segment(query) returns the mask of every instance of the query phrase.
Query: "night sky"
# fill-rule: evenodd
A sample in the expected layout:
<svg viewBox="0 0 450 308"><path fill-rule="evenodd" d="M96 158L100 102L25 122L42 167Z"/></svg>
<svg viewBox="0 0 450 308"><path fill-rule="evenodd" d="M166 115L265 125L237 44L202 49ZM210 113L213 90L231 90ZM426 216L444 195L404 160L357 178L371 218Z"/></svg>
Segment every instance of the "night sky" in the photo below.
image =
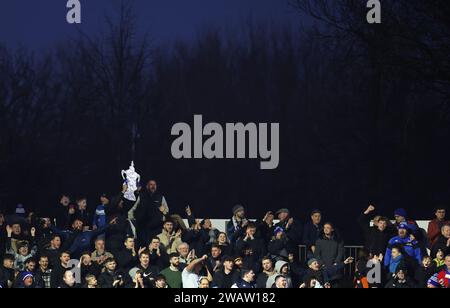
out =
<svg viewBox="0 0 450 308"><path fill-rule="evenodd" d="M415 1L405 11L394 5L378 29L366 22L364 3L359 11L349 13L353 34L341 33L334 28L330 30L318 21L314 22L327 36L312 34L314 20L290 6L287 0L134 0L135 24L138 36L148 34L159 57L152 58L152 71L145 66L138 78L129 78L127 92L122 87L122 72L105 77L106 87L98 78L91 62L76 48L83 48L80 31L92 39L108 37L107 15L116 24L121 0L82 0L82 25L71 25L66 22L66 0L0 0L0 48L0 56L5 55L5 64L20 60L21 53L15 53L16 47L30 50L37 59L46 55L55 60L49 71L51 84L35 82L31 87L41 94L39 102L50 108L43 110L34 106L41 116L35 120L28 104L34 102L33 93L15 79L21 78L34 80L35 75L14 65L5 65L6 74L0 74L23 101L16 103L10 98L15 108L0 114L0 152L0 162L0 206L14 209L16 204L48 210L62 191L75 197L86 194L93 207L101 190L113 193L121 182L120 171L134 159L143 178L156 177L173 207L183 210L188 203L204 215L216 218L229 217L231 207L237 203L246 205L252 218L261 217L267 211L289 206L294 216L306 220L311 209L320 208L326 213L325 217L345 229L347 238L359 237L352 225L370 200L374 202L382 214L391 216L395 208L404 207L417 219L431 219L435 203L448 204L450 179L449 145L450 129L448 51L448 19L443 10L427 3ZM281 122L280 168L269 172L259 170L259 161L241 160L224 161L174 160L170 153L170 126L176 122L192 120L194 112L203 114L210 122ZM137 119L138 129L136 157L132 159L130 124ZM265 36L241 40L240 35L267 29L259 24L288 32L266 31ZM41 68L39 61L29 61L31 66L45 82L46 64ZM211 29L224 36L217 39L206 32ZM105 64L94 55L92 62L103 68ZM118 110L110 113L97 110L104 107ZM54 118L51 107L57 109L59 117ZM224 48L230 38L234 48ZM9 99L0 97L0 108ZM26 116L22 134L21 114ZM110 58L109 52L104 50L102 56ZM62 80L58 70L65 68ZM431 51L422 52L425 44ZM53 82L61 92L54 91ZM187 44L173 44L180 40Z"/></svg>
<svg viewBox="0 0 450 308"><path fill-rule="evenodd" d="M288 5L288 1L276 0L195 0L188 1L182 0L134 0L135 6L138 16L138 28L143 32L148 32L157 43L181 39L189 40L195 38L195 34L199 28L205 26L236 27L250 17L257 21L280 23L288 23L293 22L298 18L298 14ZM113 16L119 2L118 0L109 0L81 1L82 7L82 24L78 26L66 24L66 0L42 0L38 1L20 0L0 0L0 42L5 43L9 46L22 46L33 49L50 48L55 42L59 42L68 37L73 37L77 32L77 27L90 35L100 32L104 28L105 16Z"/></svg>

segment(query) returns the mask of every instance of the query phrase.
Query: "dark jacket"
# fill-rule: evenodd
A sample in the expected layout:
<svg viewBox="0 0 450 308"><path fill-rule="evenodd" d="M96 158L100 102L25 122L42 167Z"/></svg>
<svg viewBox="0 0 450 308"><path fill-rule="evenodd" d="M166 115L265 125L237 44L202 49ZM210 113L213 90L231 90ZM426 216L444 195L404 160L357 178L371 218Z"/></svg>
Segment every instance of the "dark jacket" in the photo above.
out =
<svg viewBox="0 0 450 308"><path fill-rule="evenodd" d="M238 279L235 284L235 287L241 289L255 289L256 287L256 283L253 282L249 283L242 279L243 278L238 278Z"/></svg>
<svg viewBox="0 0 450 308"><path fill-rule="evenodd" d="M227 275L223 270L217 271L219 272L214 273L213 286L219 288L230 289L233 285L233 284L237 282L240 276L239 272L235 271L235 270L231 272L231 273Z"/></svg>
<svg viewBox="0 0 450 308"><path fill-rule="evenodd" d="M316 241L316 249L314 255L314 257L320 261L327 268L332 268L335 264L339 264L344 261L344 257L345 251L343 242L336 233L329 239L324 235L322 234L320 238ZM341 278L340 273L335 273L337 274L330 279L335 280Z"/></svg>
<svg viewBox="0 0 450 308"><path fill-rule="evenodd" d="M118 266L118 268L125 272L129 272L133 267L137 266L138 262L138 258L137 253L134 257L132 251L125 248L118 253L117 252L116 258Z"/></svg>
<svg viewBox="0 0 450 308"><path fill-rule="evenodd" d="M143 281L146 288L154 288L155 280L155 279L159 272L159 269L156 267L151 265L146 268L145 268L140 265L136 267L142 271Z"/></svg>
<svg viewBox="0 0 450 308"><path fill-rule="evenodd" d="M386 285L385 288L388 289L409 289L416 288L416 286L414 282L410 279L408 278L404 281L400 281L396 278L392 278Z"/></svg>
<svg viewBox="0 0 450 308"><path fill-rule="evenodd" d="M191 229L184 232L183 231L182 237L182 241L185 242L189 244L191 251L193 248L196 252L196 254L200 256L206 254L208 251L209 246L208 243L210 239L209 234L203 230L193 230Z"/></svg>
<svg viewBox="0 0 450 308"><path fill-rule="evenodd" d="M417 269L416 269L414 278L417 286L419 288L427 288L429 278L430 279L436 272L437 274L437 270L436 266L432 266L428 268L423 268L425 267L421 266Z"/></svg>
<svg viewBox="0 0 450 308"><path fill-rule="evenodd" d="M63 281L64 273L68 270L65 268L59 263L60 264L57 264L53 267L51 275L51 288L56 288L60 287Z"/></svg>
<svg viewBox="0 0 450 308"><path fill-rule="evenodd" d="M293 224L292 224L287 228L288 219L284 222L280 222L275 226L278 227L282 227L285 232L289 240L289 244L291 245L290 249L294 251L298 251L298 247L302 242L302 237L303 227L299 221L298 220L294 220Z"/></svg>
<svg viewBox="0 0 450 308"><path fill-rule="evenodd" d="M318 226L314 225L312 221L310 221L305 225L303 233L303 244L307 246L308 250L309 249L313 246L314 246L320 235L323 229L323 223Z"/></svg>
<svg viewBox="0 0 450 308"><path fill-rule="evenodd" d="M390 228L386 228L386 230L382 232L375 226L370 227L370 216L368 215L361 214L358 220L358 222L363 231L365 240L365 248L373 255L379 255L385 253L390 239L393 232Z"/></svg>
<svg viewBox="0 0 450 308"><path fill-rule="evenodd" d="M330 280L326 271L323 270L315 271L309 268L308 268L305 273L303 281L307 286L308 289L310 287L310 283L313 279L319 282L322 286L327 283L331 281Z"/></svg>
<svg viewBox="0 0 450 308"><path fill-rule="evenodd" d="M164 214L158 209L161 204L162 196L158 194L152 194L147 191L143 191L140 195L139 203L134 213L136 220L137 233L139 245L143 247L147 247L153 237L157 236L161 231L163 223L164 218Z"/></svg>
<svg viewBox="0 0 450 308"><path fill-rule="evenodd" d="M115 215L113 216L108 216L108 219L110 222L113 217L117 217L116 224L110 225L106 232L106 247L107 251L109 251L115 256L118 252L122 250L124 244L123 244L127 236L132 234L131 228L129 223L126 217L121 215Z"/></svg>
<svg viewBox="0 0 450 308"><path fill-rule="evenodd" d="M52 231L61 236L64 241L64 245L63 250L68 250L71 254L71 258L79 258L84 251L90 251L94 239L99 235L105 232L109 228L109 224L108 226L98 229L94 231L86 231L60 230L52 226Z"/></svg>
<svg viewBox="0 0 450 308"><path fill-rule="evenodd" d="M276 225L270 226L265 222L263 221L259 221L258 223L257 221L257 231L256 236L257 238L261 238L265 243L266 247L271 240L274 234L275 226Z"/></svg>
<svg viewBox="0 0 450 308"><path fill-rule="evenodd" d="M436 258L436 255L439 250L441 250L444 252L444 256L450 254L450 247L447 247L447 245L448 239L447 239L441 234L434 245L433 246L431 252L431 256L433 259Z"/></svg>
<svg viewBox="0 0 450 308"><path fill-rule="evenodd" d="M2 265L0 268L0 286L3 288L8 288L8 281L10 282L14 282L14 273L15 275L14 269L12 269L4 268Z"/></svg>
<svg viewBox="0 0 450 308"><path fill-rule="evenodd" d="M105 271L101 273L98 279L98 286L101 288L109 289L114 287L113 286L114 281L119 280L122 278L122 281L126 282L126 278L121 272L117 271L113 272ZM115 288L122 288L125 286L125 282L122 286L117 285Z"/></svg>
<svg viewBox="0 0 450 308"><path fill-rule="evenodd" d="M62 204L58 204L54 210L52 211L54 212L53 219L52 223L55 223L55 226L59 229L66 229L69 225L69 215L68 210L69 212L69 207L63 206Z"/></svg>
<svg viewBox="0 0 450 308"><path fill-rule="evenodd" d="M246 241L243 239L239 239L236 243L235 249L235 253L240 256L244 255L244 251L248 249L251 249L256 259L261 259L265 256L267 252L265 242L261 239L255 238L253 239L249 239ZM226 255L223 253L222 251L222 255Z"/></svg>
<svg viewBox="0 0 450 308"><path fill-rule="evenodd" d="M259 274L256 280L257 289L258 288L262 289L266 288L267 283L268 279L270 276L264 272L263 272Z"/></svg>
<svg viewBox="0 0 450 308"><path fill-rule="evenodd" d="M227 231L226 232L229 239L231 243L235 244L237 240L243 236L244 236L245 232L245 227L242 226L242 222L236 225L234 223L234 217L227 223L226 227Z"/></svg>
<svg viewBox="0 0 450 308"><path fill-rule="evenodd" d="M289 253L289 247L290 247L288 238L284 235L281 239L277 239L275 238L270 242L268 246L268 250L272 257L278 259L276 260L282 259L287 260Z"/></svg>

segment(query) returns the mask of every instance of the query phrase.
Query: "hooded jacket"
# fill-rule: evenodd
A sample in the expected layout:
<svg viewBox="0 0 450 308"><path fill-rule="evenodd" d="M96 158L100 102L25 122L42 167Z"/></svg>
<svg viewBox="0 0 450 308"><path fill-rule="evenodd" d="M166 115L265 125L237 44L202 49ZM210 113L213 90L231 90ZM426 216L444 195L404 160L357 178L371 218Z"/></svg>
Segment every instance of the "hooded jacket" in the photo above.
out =
<svg viewBox="0 0 450 308"><path fill-rule="evenodd" d="M277 261L275 265L275 270L276 274L269 277L267 281L266 288L272 288L272 287L275 283L275 279L280 275L282 275L282 269L285 265L289 266L289 263L284 261ZM287 288L292 288L293 286L292 280L290 276L291 275L283 275L286 278L287 282Z"/></svg>

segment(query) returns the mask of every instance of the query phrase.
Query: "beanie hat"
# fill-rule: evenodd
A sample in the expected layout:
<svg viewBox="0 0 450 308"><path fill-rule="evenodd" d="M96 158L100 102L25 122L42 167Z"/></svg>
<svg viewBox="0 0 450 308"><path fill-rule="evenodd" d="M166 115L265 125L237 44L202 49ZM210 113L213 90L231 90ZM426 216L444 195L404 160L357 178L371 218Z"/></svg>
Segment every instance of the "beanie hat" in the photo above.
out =
<svg viewBox="0 0 450 308"><path fill-rule="evenodd" d="M394 216L400 216L405 218L407 217L407 213L405 209L401 208L397 209L394 212Z"/></svg>
<svg viewBox="0 0 450 308"><path fill-rule="evenodd" d="M232 210L234 215L236 215L238 212L243 211L245 210L243 206L241 205L238 205L234 206Z"/></svg>
<svg viewBox="0 0 450 308"><path fill-rule="evenodd" d="M30 272L23 272L21 278L22 281L24 281L28 278L32 278L34 277L32 273Z"/></svg>
<svg viewBox="0 0 450 308"><path fill-rule="evenodd" d="M307 264L309 265L307 266L311 266L314 262L318 262L318 260L314 258L313 258L309 260Z"/></svg>

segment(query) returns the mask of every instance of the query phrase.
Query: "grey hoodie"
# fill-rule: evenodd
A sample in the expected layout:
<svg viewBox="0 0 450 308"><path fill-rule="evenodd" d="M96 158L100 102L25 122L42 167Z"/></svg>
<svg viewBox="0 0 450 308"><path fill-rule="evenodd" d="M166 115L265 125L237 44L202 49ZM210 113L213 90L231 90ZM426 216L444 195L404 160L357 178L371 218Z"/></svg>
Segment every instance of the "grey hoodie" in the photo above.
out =
<svg viewBox="0 0 450 308"><path fill-rule="evenodd" d="M286 265L290 266L289 265L287 262L283 261L277 261L275 265L275 272L277 273L269 277L267 281L266 288L273 288L271 287L275 284L275 280L277 276L281 275L281 271L284 266ZM291 277L288 275L289 276L285 276L285 277L287 281L287 287L289 288L293 288L293 285Z"/></svg>

